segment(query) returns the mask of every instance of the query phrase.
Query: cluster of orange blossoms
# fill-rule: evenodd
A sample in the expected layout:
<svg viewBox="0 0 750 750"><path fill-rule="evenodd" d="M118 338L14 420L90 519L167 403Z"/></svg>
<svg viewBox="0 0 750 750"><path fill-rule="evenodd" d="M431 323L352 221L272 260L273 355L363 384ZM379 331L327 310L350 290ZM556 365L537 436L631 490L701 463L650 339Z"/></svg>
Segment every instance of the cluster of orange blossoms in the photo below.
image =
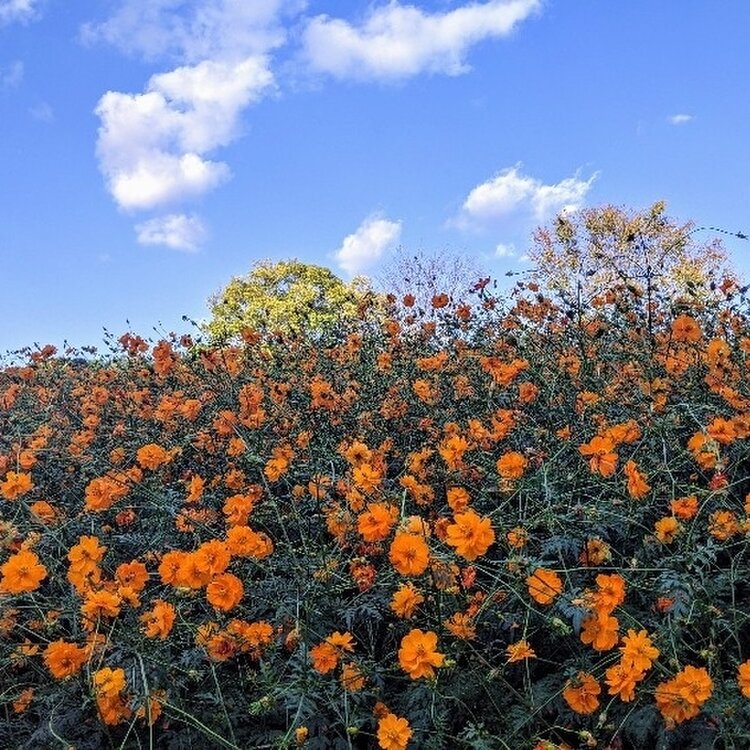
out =
<svg viewBox="0 0 750 750"><path fill-rule="evenodd" d="M304 744L339 732L340 715L354 717L344 731L388 750L418 748L427 732L455 741L488 701L500 708L486 720L497 733L514 703L543 685L545 713L531 712L513 729L529 746L563 748L573 732L588 741L611 730L596 714L608 695L614 726L625 725L637 705L656 704L664 731L680 732L687 721L716 714L708 701L719 694L750 700L750 660L745 652L716 654L716 644L746 644L750 633L737 603L750 524L750 494L746 494L750 406L744 375L750 365L750 334L728 313L711 327L689 315L653 314L657 331L641 359L631 353L639 343L636 323L614 327L622 289L577 323L536 291L474 340L469 327L496 304L451 307L439 294L423 326L410 304L407 318L385 320L374 336L358 331L329 346L245 333L243 345L212 349L163 340L153 346L130 334L119 341L127 357L121 365L76 368L41 351L29 364L0 371L0 633L9 682L8 711L42 725L50 718L37 694L79 689L108 727L136 734L169 713L171 723L194 713L190 705L218 687L225 708L259 716L251 747L265 730ZM316 715L297 697L309 691L310 679L339 706ZM444 727L430 727L415 707L425 695L438 704ZM531 356L522 345L529 330L543 331L550 352ZM436 311L449 317L457 336L446 338ZM688 580L694 570L706 581L706 596ZM682 632L690 617L697 617L690 639ZM226 730L217 720L206 739ZM306 726L283 724L305 714Z"/></svg>

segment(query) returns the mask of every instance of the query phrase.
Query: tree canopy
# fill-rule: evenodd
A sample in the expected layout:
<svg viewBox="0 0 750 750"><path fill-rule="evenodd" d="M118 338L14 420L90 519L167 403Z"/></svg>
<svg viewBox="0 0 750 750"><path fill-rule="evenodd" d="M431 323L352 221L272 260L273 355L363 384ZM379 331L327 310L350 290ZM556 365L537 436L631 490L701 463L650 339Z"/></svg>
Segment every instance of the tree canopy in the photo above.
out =
<svg viewBox="0 0 750 750"><path fill-rule="evenodd" d="M665 202L657 202L644 211L633 211L612 206L584 209L569 215L560 214L552 225L538 229L528 255L535 268L533 274L545 287L564 298L589 300L596 295L618 287L625 287L638 296L694 297L710 286L710 282L728 272L727 257L719 240L701 243L694 238L695 226L690 223L680 224L667 218Z"/></svg>
<svg viewBox="0 0 750 750"><path fill-rule="evenodd" d="M295 333L322 333L343 322L354 319L366 313L368 308L377 303L378 297L371 289L366 278L357 276L347 284L329 269L294 259L275 262L265 260L257 262L247 275L233 278L226 286L209 300L212 318L204 327L213 340L225 341L240 335L244 329L272 332Z"/></svg>

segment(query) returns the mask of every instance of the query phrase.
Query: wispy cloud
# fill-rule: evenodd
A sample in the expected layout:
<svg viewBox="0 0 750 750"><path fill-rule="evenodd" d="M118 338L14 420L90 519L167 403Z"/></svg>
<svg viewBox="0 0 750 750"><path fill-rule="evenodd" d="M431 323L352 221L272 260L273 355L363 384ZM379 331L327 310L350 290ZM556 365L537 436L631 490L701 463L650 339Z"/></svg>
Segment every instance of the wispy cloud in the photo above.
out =
<svg viewBox="0 0 750 750"><path fill-rule="evenodd" d="M13 89L17 87L22 83L24 76L24 65L22 61L18 60L5 65L0 65L0 91Z"/></svg>
<svg viewBox="0 0 750 750"><path fill-rule="evenodd" d="M200 218L194 215L189 216L184 214L171 214L151 219L136 226L137 240L141 245L163 245L175 250L194 251L205 241L207 234L206 228Z"/></svg>
<svg viewBox="0 0 750 750"><path fill-rule="evenodd" d="M402 5L396 0L392 0L387 5L372 9L361 25L355 26L345 20L321 15L309 21L303 33L304 56L314 70L341 78L374 79L400 79L422 73L462 74L470 68L465 59L470 48L482 40L506 36L518 25L541 7L541 0L492 0L482 3L470 3L444 13L429 13L412 5Z"/></svg>
<svg viewBox="0 0 750 750"><path fill-rule="evenodd" d="M671 115L668 119L669 123L673 125L681 125L690 122L694 119L693 115L684 113L678 113L680 114Z"/></svg>
<svg viewBox="0 0 750 750"><path fill-rule="evenodd" d="M345 238L341 246L336 252L336 259L340 267L348 274L355 274L360 273L372 266L383 254L387 250L397 243L401 235L402 223L375 216L371 216L364 220L357 230Z"/></svg>
<svg viewBox="0 0 750 750"><path fill-rule="evenodd" d="M35 18L38 14L39 0L0 0L0 26L16 22L26 22Z"/></svg>
<svg viewBox="0 0 750 750"><path fill-rule="evenodd" d="M206 154L231 142L237 136L240 113L253 101L257 101L273 83L265 58L251 57L235 64L207 61L191 66L185 66L151 78L144 93L135 95L109 91L100 100L95 112L101 119L97 149L101 169L105 176L108 188L118 205L124 209L149 209L201 194L215 187L228 178L231 172L226 164L206 158Z"/></svg>
<svg viewBox="0 0 750 750"><path fill-rule="evenodd" d="M52 108L47 102L42 101L29 108L29 113L34 120L44 123L50 123L54 122L55 118L54 110Z"/></svg>
<svg viewBox="0 0 750 750"><path fill-rule="evenodd" d="M194 63L209 59L234 60L252 55L264 54L283 43L287 33L282 22L284 15L300 11L305 5L304 0L121 0L113 14L106 21L85 24L80 31L84 43L106 42L127 53L151 60L176 58L183 62Z"/></svg>
<svg viewBox="0 0 750 750"><path fill-rule="evenodd" d="M583 205L586 196L599 173L594 174L587 180L580 179L577 174L552 184L546 184L541 180L521 173L519 164L501 172L496 176L478 185L470 191L462 206L460 214L450 223L464 229L482 227L510 217L525 216L539 222L546 221L557 213L576 209Z"/></svg>

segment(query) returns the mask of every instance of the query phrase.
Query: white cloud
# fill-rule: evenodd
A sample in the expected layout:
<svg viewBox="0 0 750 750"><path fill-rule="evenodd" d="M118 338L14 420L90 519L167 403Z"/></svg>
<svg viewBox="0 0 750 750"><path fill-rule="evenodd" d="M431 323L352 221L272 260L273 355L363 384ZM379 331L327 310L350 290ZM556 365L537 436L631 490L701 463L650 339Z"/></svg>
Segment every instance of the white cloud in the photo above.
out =
<svg viewBox="0 0 750 750"><path fill-rule="evenodd" d="M688 123L694 119L692 115L683 113L679 113L681 114L676 114L669 117L668 120L671 124L676 125L680 125Z"/></svg>
<svg viewBox="0 0 750 750"><path fill-rule="evenodd" d="M137 240L141 245L163 245L173 249L187 251L196 251L207 235L206 229L200 218L194 215L189 216L182 214L170 214L151 219L136 226Z"/></svg>
<svg viewBox="0 0 750 750"><path fill-rule="evenodd" d="M495 257L502 258L511 258L516 257L517 253L514 244L512 243L507 244L503 243L498 243L496 247L495 253Z"/></svg>
<svg viewBox="0 0 750 750"><path fill-rule="evenodd" d="M508 36L519 23L541 8L541 0L492 0L482 3L471 3L444 13L428 13L412 5L402 5L396 0L391 0L387 5L371 10L363 24L357 27L343 20L323 15L313 18L303 32L304 55L313 69L341 78L399 79L424 72L457 75L469 70L464 58L471 46L486 39Z"/></svg>
<svg viewBox="0 0 750 750"><path fill-rule="evenodd" d="M182 61L195 63L207 59L231 60L264 53L284 43L286 36L281 20L283 15L301 10L305 0L121 0L116 11L105 22L85 24L81 30L82 39L87 42L106 42L130 54L140 55L149 60L175 56Z"/></svg>
<svg viewBox="0 0 750 750"><path fill-rule="evenodd" d="M36 15L38 10L39 0L0 0L0 26L18 21L23 22L33 19Z"/></svg>
<svg viewBox="0 0 750 750"><path fill-rule="evenodd" d="M6 65L0 67L0 91L12 89L17 87L22 83L24 76L24 65L22 61L15 61Z"/></svg>
<svg viewBox="0 0 750 750"><path fill-rule="evenodd" d="M205 158L206 154L236 139L241 112L253 102L258 100L274 81L265 57L250 57L237 63L227 63L208 60L192 66L186 66L151 77L144 94L129 94L111 91L102 96L95 111L101 120L97 149L101 169L113 198L124 209L148 209L199 195L214 188L229 177L230 171L226 164Z"/></svg>
<svg viewBox="0 0 750 750"><path fill-rule="evenodd" d="M555 184L545 184L539 179L523 175L519 165L504 170L496 176L472 189L463 204L460 214L452 223L462 228L479 226L521 214L527 214L536 221L545 221L558 213L577 209L583 205L587 193L598 176L597 172L587 180L582 180L575 176L566 178Z"/></svg>
<svg viewBox="0 0 750 750"><path fill-rule="evenodd" d="M384 252L398 242L401 234L402 225L400 221L391 221L387 219L371 216L364 221L354 233L347 236L336 253L336 258L339 265L344 271L352 275L362 272L380 258Z"/></svg>

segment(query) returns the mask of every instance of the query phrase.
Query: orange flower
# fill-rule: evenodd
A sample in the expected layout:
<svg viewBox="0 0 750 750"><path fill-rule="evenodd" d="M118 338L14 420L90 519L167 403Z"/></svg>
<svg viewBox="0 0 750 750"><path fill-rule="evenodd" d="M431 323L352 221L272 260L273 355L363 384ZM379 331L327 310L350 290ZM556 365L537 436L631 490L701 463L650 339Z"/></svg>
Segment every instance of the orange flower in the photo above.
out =
<svg viewBox="0 0 750 750"><path fill-rule="evenodd" d="M207 601L216 608L226 612L230 610L238 604L242 598L244 593L244 588L241 580L236 576L230 573L225 573L215 577L208 585L206 591Z"/></svg>
<svg viewBox="0 0 750 750"><path fill-rule="evenodd" d="M227 524L231 526L246 526L254 506L254 501L253 497L245 494L236 494L228 497L223 506L223 511Z"/></svg>
<svg viewBox="0 0 750 750"><path fill-rule="evenodd" d="M399 511L396 507L387 503L371 503L367 505L367 510L358 516L358 530L363 539L367 542L375 542L385 540L398 519Z"/></svg>
<svg viewBox="0 0 750 750"><path fill-rule="evenodd" d="M115 578L121 586L130 588L137 594L141 592L145 587L149 579L149 575L146 566L139 561L134 560L129 563L124 563L118 566L115 572Z"/></svg>
<svg viewBox="0 0 750 750"><path fill-rule="evenodd" d="M506 538L510 546L515 549L522 549L527 544L529 535L527 530L520 526L514 528L507 532Z"/></svg>
<svg viewBox="0 0 750 750"><path fill-rule="evenodd" d="M536 658L536 653L526 640L521 640L509 645L506 649L506 654L508 663L512 663L531 658Z"/></svg>
<svg viewBox="0 0 750 750"><path fill-rule="evenodd" d="M590 714L594 712L599 705L599 701L598 696L601 692L601 687L597 681L591 674L581 671L574 679L568 680L563 691L563 697L573 711L582 714Z"/></svg>
<svg viewBox="0 0 750 750"><path fill-rule="evenodd" d="M520 453L516 452L508 452L499 458L496 464L497 471L503 479L518 479L522 477L528 464L528 460Z"/></svg>
<svg viewBox="0 0 750 750"><path fill-rule="evenodd" d="M590 644L596 651L605 651L614 647L618 641L618 630L619 624L617 618L604 614L596 614L585 619L582 624L582 628L580 638L584 644Z"/></svg>
<svg viewBox="0 0 750 750"><path fill-rule="evenodd" d="M634 499L639 499L646 495L651 489L650 485L646 482L644 475L640 471L634 461L630 460L624 465L624 471L627 477L627 489L630 496Z"/></svg>
<svg viewBox="0 0 750 750"><path fill-rule="evenodd" d="M271 539L263 532L257 532L246 526L234 526L228 529L226 543L231 556L248 557L256 559L261 559L271 554L274 548Z"/></svg>
<svg viewBox="0 0 750 750"><path fill-rule="evenodd" d="M380 486L383 479L383 474L381 470L375 466L364 463L357 466L353 469L352 476L353 481L356 487L362 491L369 494L375 492Z"/></svg>
<svg viewBox="0 0 750 750"><path fill-rule="evenodd" d="M495 540L495 534L492 528L490 519L481 517L472 510L457 514L454 518L455 523L447 527L447 544L456 548L456 553L468 560L473 561L478 557L485 554Z"/></svg>
<svg viewBox="0 0 750 750"><path fill-rule="evenodd" d="M609 695L617 695L624 702L629 702L633 700L635 696L635 690L636 684L642 680L644 676L644 672L636 670L620 662L607 669L605 675L605 681L609 687L608 691Z"/></svg>
<svg viewBox="0 0 750 750"><path fill-rule="evenodd" d="M698 510L698 501L696 495L691 495L684 497L678 498L671 501L670 508L674 516L682 520L690 520L695 516Z"/></svg>
<svg viewBox="0 0 750 750"><path fill-rule="evenodd" d="M172 457L171 453L159 445L151 443L139 448L137 452L137 462L141 467L146 469L155 470L164 464L170 461Z"/></svg>
<svg viewBox="0 0 750 750"><path fill-rule="evenodd" d="M591 471L599 474L604 477L611 477L615 472L619 455L614 450L615 444L613 439L608 436L597 435L586 444L579 446L579 452L585 457L589 457L589 466Z"/></svg>
<svg viewBox="0 0 750 750"><path fill-rule="evenodd" d="M645 629L643 629L638 632L632 629L628 629L627 635L623 637L623 644L620 648L622 655L622 661L625 666L633 670L644 672L651 668L653 661L657 659L660 654L659 650L654 646Z"/></svg>
<svg viewBox="0 0 750 750"><path fill-rule="evenodd" d="M390 603L390 607L395 614L399 617L408 619L412 617L417 606L424 602L424 596L415 588L410 581L400 587L393 595Z"/></svg>
<svg viewBox="0 0 750 750"><path fill-rule="evenodd" d="M41 563L37 555L29 550L21 550L6 561L0 568L2 575L0 582L0 591L5 593L16 594L33 591L39 588L42 582L47 576L47 570Z"/></svg>
<svg viewBox="0 0 750 750"><path fill-rule="evenodd" d="M750 699L750 659L739 665L737 675L737 681L743 696Z"/></svg>
<svg viewBox="0 0 750 750"><path fill-rule="evenodd" d="M103 590L97 591L89 591L81 608L85 626L90 629L100 617L115 617L119 615L122 602L121 598L118 594Z"/></svg>
<svg viewBox="0 0 750 750"><path fill-rule="evenodd" d="M128 487L125 482L117 481L109 477L98 477L93 479L87 484L85 492L85 506L86 510L97 512L109 509L114 503L128 494Z"/></svg>
<svg viewBox="0 0 750 750"><path fill-rule="evenodd" d="M446 495L448 504L454 514L460 513L466 509L470 501L470 497L468 492L465 488L457 487L452 487L447 490Z"/></svg>
<svg viewBox="0 0 750 750"><path fill-rule="evenodd" d="M165 553L162 558L159 565L158 570L161 579L164 584L176 584L180 568L188 554L187 552L176 550L172 550Z"/></svg>
<svg viewBox="0 0 750 750"><path fill-rule="evenodd" d="M563 583L558 574L551 570L543 568L537 568L526 580L530 596L538 603L544 605L551 604L556 597L562 591Z"/></svg>
<svg viewBox="0 0 750 750"><path fill-rule="evenodd" d="M394 713L389 713L378 720L378 727L377 734L379 747L383 750L405 750L412 734L409 723L405 718L397 717Z"/></svg>
<svg viewBox="0 0 750 750"><path fill-rule="evenodd" d="M579 558L580 562L584 565L591 566L599 566L611 559L611 550L608 544L598 537L594 537L586 541L584 548Z"/></svg>
<svg viewBox="0 0 750 750"><path fill-rule="evenodd" d="M407 635L402 638L398 654L400 666L413 679L418 679L422 677L434 677L434 668L442 666L445 658L444 654L437 652L437 634L431 631L424 632L419 629L412 629Z"/></svg>
<svg viewBox="0 0 750 750"><path fill-rule="evenodd" d="M231 558L229 550L226 543L215 539L203 543L199 547L193 554L196 565L203 569L211 576L215 576L224 573L229 565Z"/></svg>
<svg viewBox="0 0 750 750"><path fill-rule="evenodd" d="M310 649L309 653L315 670L321 674L325 674L335 669L338 663L339 653L337 649L332 645L326 642L323 642Z"/></svg>
<svg viewBox="0 0 750 750"><path fill-rule="evenodd" d="M347 692L356 692L362 689L365 683L365 677L354 663L348 662L342 666L341 679L342 685Z"/></svg>
<svg viewBox="0 0 750 750"><path fill-rule="evenodd" d="M700 340L702 334L700 326L695 319L688 315L682 314L673 321L671 329L672 335L674 341L682 342L695 343Z"/></svg>
<svg viewBox="0 0 750 750"><path fill-rule="evenodd" d="M655 699L658 709L666 720L675 724L681 723L698 715L703 704L712 694L713 682L705 669L687 666L672 679L661 683L655 688Z"/></svg>
<svg viewBox="0 0 750 750"><path fill-rule="evenodd" d="M166 639L172 629L176 616L176 612L174 606L160 599L155 601L152 609L140 616L140 620L144 625L144 631L146 636L150 638L159 638L162 640Z"/></svg>
<svg viewBox="0 0 750 750"><path fill-rule="evenodd" d="M733 511L727 510L717 510L709 516L708 533L719 541L725 541L729 539L740 531L740 525L736 515Z"/></svg>
<svg viewBox="0 0 750 750"><path fill-rule="evenodd" d="M601 612L610 612L617 606L623 603L625 599L625 580L618 574L601 574L596 577L598 590L594 593L593 600L595 608Z"/></svg>
<svg viewBox="0 0 750 750"><path fill-rule="evenodd" d="M124 690L126 683L124 670L121 668L113 669L106 667L95 672L93 676L93 681L95 690L98 696L109 698L116 698Z"/></svg>
<svg viewBox="0 0 750 750"><path fill-rule="evenodd" d="M77 544L70 549L67 558L70 563L70 568L79 572L83 572L97 568L99 563L102 559L107 547L100 545L98 537L93 536L81 536Z"/></svg>
<svg viewBox="0 0 750 750"><path fill-rule="evenodd" d="M466 640L473 640L476 636L476 630L473 624L472 619L469 615L462 613L456 613L444 622L446 629L459 639Z"/></svg>
<svg viewBox="0 0 750 750"><path fill-rule="evenodd" d="M68 643L62 640L58 640L48 644L44 652L43 659L52 676L58 679L64 679L77 673L87 661L89 657L89 650L79 647L72 643Z"/></svg>
<svg viewBox="0 0 750 750"><path fill-rule="evenodd" d="M676 518L669 516L659 519L654 525L656 538L661 542L665 544L672 543L682 528Z"/></svg>
<svg viewBox="0 0 750 750"><path fill-rule="evenodd" d="M0 482L0 493L6 500L15 500L30 491L34 487L30 474L21 472L21 473L10 471L6 474L4 482Z"/></svg>
<svg viewBox="0 0 750 750"><path fill-rule="evenodd" d="M429 548L425 541L423 536L404 532L397 532L390 546L389 559L394 568L402 575L416 576L422 574L427 568L429 561Z"/></svg>

